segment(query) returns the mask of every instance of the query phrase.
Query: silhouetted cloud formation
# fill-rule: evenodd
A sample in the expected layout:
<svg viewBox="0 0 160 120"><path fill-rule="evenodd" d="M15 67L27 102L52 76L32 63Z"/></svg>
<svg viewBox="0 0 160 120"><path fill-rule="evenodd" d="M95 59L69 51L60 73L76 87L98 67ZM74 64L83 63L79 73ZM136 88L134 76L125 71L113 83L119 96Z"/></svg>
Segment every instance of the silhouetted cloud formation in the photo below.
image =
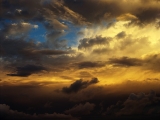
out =
<svg viewBox="0 0 160 120"><path fill-rule="evenodd" d="M26 77L32 74L37 73L43 70L45 70L47 69L42 66L32 65L27 65L22 67L17 67L16 70L17 73L13 74L8 74L6 75L13 76L17 76Z"/></svg>
<svg viewBox="0 0 160 120"><path fill-rule="evenodd" d="M57 113L55 112L51 114L47 113L43 114L35 114L37 113L33 114L33 115L22 112L20 112L16 110L13 110L10 108L11 107L5 104L0 104L0 109L1 119L6 120L16 120L14 119L19 120L42 120L46 119L47 120L54 120L52 119L57 120L78 120L70 115L68 115Z"/></svg>
<svg viewBox="0 0 160 120"><path fill-rule="evenodd" d="M80 91L82 89L86 88L90 85L95 84L99 82L97 78L93 78L92 80L88 81L83 81L82 79L78 80L73 83L68 87L63 87L62 92L69 94L70 93L74 93Z"/></svg>
<svg viewBox="0 0 160 120"><path fill-rule="evenodd" d="M137 94L131 93L127 100L123 102L117 102L117 104L115 105L113 105L107 108L107 112L105 113L109 114L113 114L118 116L127 115L132 115L130 116L137 115L146 115L150 116L155 115L155 116L160 114L160 97L157 97L155 91L151 90L153 91L150 91L150 93L146 95L145 93L141 93Z"/></svg>
<svg viewBox="0 0 160 120"><path fill-rule="evenodd" d="M79 43L78 49L86 49L92 47L96 45L99 46L97 45L102 45L109 44L110 40L112 40L112 38L108 37L109 38L98 36L94 37L96 38L86 38L79 40L80 44Z"/></svg>
<svg viewBox="0 0 160 120"><path fill-rule="evenodd" d="M84 104L75 105L73 108L70 109L65 111L66 114L70 114L74 116L74 115L77 116L85 115L90 114L93 109L94 109L95 105L96 104L94 104L87 102Z"/></svg>

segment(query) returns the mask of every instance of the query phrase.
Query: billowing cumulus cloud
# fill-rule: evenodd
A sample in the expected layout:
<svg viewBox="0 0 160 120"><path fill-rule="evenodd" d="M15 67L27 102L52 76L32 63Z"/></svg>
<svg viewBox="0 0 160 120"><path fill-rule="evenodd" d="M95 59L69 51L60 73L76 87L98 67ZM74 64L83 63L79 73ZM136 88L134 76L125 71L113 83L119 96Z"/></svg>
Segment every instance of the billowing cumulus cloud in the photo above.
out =
<svg viewBox="0 0 160 120"><path fill-rule="evenodd" d="M0 112L2 116L1 115L1 119L6 120L10 119L9 120L19 119L22 120L20 119L27 120L41 120L45 119L49 120L53 119L58 120L58 119L65 120L78 120L70 115L68 115L57 113L55 113L55 112L51 114L47 113L43 114L35 114L37 113L33 114L33 115L22 112L20 112L16 110L13 110L10 108L11 107L5 104L0 104Z"/></svg>
<svg viewBox="0 0 160 120"><path fill-rule="evenodd" d="M72 108L68 110L65 111L65 113L73 115L79 115L77 116L81 115L85 115L90 114L93 109L94 109L95 105L91 103L87 102L88 103L76 105Z"/></svg>
<svg viewBox="0 0 160 120"><path fill-rule="evenodd" d="M95 46L105 45L109 44L109 41L113 38L107 38L99 36L94 37L96 38L86 38L82 39L79 41L80 43L78 47L78 49L85 49Z"/></svg>
<svg viewBox="0 0 160 120"><path fill-rule="evenodd" d="M113 105L108 108L107 107L107 112L105 113L110 114L114 114L119 116L126 115L146 115L151 116L153 115L158 116L158 115L160 111L160 98L156 96L156 95L155 91L151 91L149 94L141 93L137 94L131 93L127 100L123 102L119 102L115 105Z"/></svg>

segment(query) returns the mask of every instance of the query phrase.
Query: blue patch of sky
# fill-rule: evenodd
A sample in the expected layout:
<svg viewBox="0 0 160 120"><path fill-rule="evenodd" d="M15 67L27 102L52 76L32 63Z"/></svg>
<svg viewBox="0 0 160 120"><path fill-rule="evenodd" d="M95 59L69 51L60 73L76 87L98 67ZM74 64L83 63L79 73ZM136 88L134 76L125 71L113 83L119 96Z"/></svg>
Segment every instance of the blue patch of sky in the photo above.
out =
<svg viewBox="0 0 160 120"><path fill-rule="evenodd" d="M73 46L77 45L78 42L77 37L78 35L77 34L81 29L85 27L86 26L79 26L72 23L68 21L60 21L69 27L67 28L69 29L65 30L66 34L60 37L59 39L64 39L68 41L68 46L71 47L69 46Z"/></svg>
<svg viewBox="0 0 160 120"><path fill-rule="evenodd" d="M45 38L46 30L43 24L39 22L31 22L31 21L29 22L33 25L38 25L38 28L32 28L29 32L29 36L28 34L29 39L32 39L36 41L43 42L45 41ZM23 21L15 21L8 19L1 19L0 22L0 30L2 30L3 29L5 24L8 25L6 24L10 24L22 22Z"/></svg>
<svg viewBox="0 0 160 120"><path fill-rule="evenodd" d="M38 25L38 28L32 28L29 33L29 38L33 39L33 40L41 42L45 42L46 40L45 41L46 30L45 26L41 23L40 22L36 22L32 23L31 21L31 24L36 25Z"/></svg>
<svg viewBox="0 0 160 120"><path fill-rule="evenodd" d="M86 27L87 26L82 26L76 25L69 21L63 20L61 20L59 21L68 26L68 29L64 30L65 32L66 33L58 38L60 40L67 40L68 42L68 46L73 46L77 45L78 42L77 37L78 35L77 34L81 29ZM29 32L28 37L36 42L45 42L46 40L46 36L47 32L48 32L43 23L39 22L35 22L29 21L32 25L38 25L38 28L32 28ZM7 19L5 19L1 21L5 22L4 23L8 24L17 23L21 21L14 21ZM4 28L3 27L2 23L1 25L0 23L0 29Z"/></svg>
<svg viewBox="0 0 160 120"><path fill-rule="evenodd" d="M3 29L4 29L4 25L7 24L12 24L14 22L12 20L6 19L0 19L0 30Z"/></svg>

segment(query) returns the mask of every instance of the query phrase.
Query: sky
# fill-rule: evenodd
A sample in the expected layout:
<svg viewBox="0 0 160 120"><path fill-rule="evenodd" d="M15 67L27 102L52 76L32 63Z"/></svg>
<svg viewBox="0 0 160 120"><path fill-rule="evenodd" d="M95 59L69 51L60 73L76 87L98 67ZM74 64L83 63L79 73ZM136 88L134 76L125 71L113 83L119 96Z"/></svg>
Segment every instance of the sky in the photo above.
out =
<svg viewBox="0 0 160 120"><path fill-rule="evenodd" d="M160 116L160 34L160 0L0 0L0 78L0 114L2 119L7 120L17 119L22 120L81 120L86 120L90 119L95 120L136 120L144 119L148 120L155 119L159 120Z"/></svg>

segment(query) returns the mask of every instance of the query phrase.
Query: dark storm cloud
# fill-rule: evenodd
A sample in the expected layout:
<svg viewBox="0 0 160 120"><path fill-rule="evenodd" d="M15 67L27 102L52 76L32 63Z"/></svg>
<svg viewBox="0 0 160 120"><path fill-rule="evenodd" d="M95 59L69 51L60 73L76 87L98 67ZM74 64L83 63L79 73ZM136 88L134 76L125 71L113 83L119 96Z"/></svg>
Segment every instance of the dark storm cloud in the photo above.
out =
<svg viewBox="0 0 160 120"><path fill-rule="evenodd" d="M66 114L70 114L74 116L78 116L90 114L93 109L94 109L95 106L96 105L88 102L84 103L86 104L82 104L76 105L72 108L68 110L65 111Z"/></svg>
<svg viewBox="0 0 160 120"><path fill-rule="evenodd" d="M47 28L62 29L64 29L68 27L64 24L59 21L62 20L67 20L71 21L76 24L85 24L84 18L78 14L71 10L67 7L63 5L63 1L61 0L40 0L42 1L36 0L34 1L30 0L24 1L18 0L14 1L10 0L2 0L1 3L1 9L2 11L0 15L1 15L3 19L21 20L30 21L30 20L43 22L47 23Z"/></svg>
<svg viewBox="0 0 160 120"><path fill-rule="evenodd" d="M0 110L5 108L2 113L3 118L14 119L30 119L26 116L30 116L31 118L35 117L35 119L55 119L59 120L63 116L69 119L73 116L77 116L80 120L84 116L88 117L89 120L92 115L93 119L96 115L98 117L97 120L99 120L98 118L104 116L100 113L106 112L106 108L110 108L111 105L115 106L107 113L106 118L109 113L114 114L113 116L123 108L125 107L124 104L127 99L132 100L133 104L134 104L131 109L137 108L139 104L143 106L143 103L140 103L136 106L134 102L142 100L147 99L145 103L147 108L156 108L153 111L149 109L151 113L151 115L157 112L159 105L156 101L155 92L148 94L143 98L143 93L139 94L133 94L133 93L138 93L142 91L144 92L148 92L148 90L153 89L157 92L158 97L160 94L159 86L160 84L157 80L151 81L153 80L145 81L138 81L132 80L134 81L128 81L121 84L117 84L98 86L91 85L86 88L81 90L75 94L64 94L61 92L52 92L57 88L53 88L53 86L49 86L54 82L50 83L38 82L28 81L28 83L21 84L17 85L8 85L1 86L1 105ZM147 100L152 104L148 105ZM130 118L135 115L134 113ZM95 83L95 82L94 80L91 82ZM118 103L118 106L114 104ZM21 117L19 114L17 113L21 113ZM129 97L127 96L132 93Z"/></svg>
<svg viewBox="0 0 160 120"><path fill-rule="evenodd" d="M99 22L105 20L113 19L124 14L129 13L137 17L140 21L140 22L145 23L154 22L156 18L159 18L158 15L160 12L160 7L159 9L160 2L156 0L150 1L149 0L147 1L142 0L132 1L132 2L128 0L127 1L111 0L98 0L100 1L92 0L64 0L66 5L71 9L76 12L83 16L85 18L90 22ZM129 20L133 20L133 21L135 20L131 19Z"/></svg>
<svg viewBox="0 0 160 120"><path fill-rule="evenodd" d="M108 37L109 38L98 36L94 37L96 38L86 38L79 40L79 44L78 49L86 49L94 46L97 45L97 46L102 45L106 45L107 44L108 45L111 39L112 41L112 38Z"/></svg>
<svg viewBox="0 0 160 120"><path fill-rule="evenodd" d="M83 16L85 18L90 22L92 23L93 22L98 22L102 20L106 15L107 19L112 17L109 17L111 16L109 15L114 16L121 12L122 11L120 7L114 2L104 2L101 0L100 1L92 0L64 0L66 5L71 9L76 12ZM108 14L108 15L106 14L107 12ZM118 10L115 10L116 9Z"/></svg>
<svg viewBox="0 0 160 120"><path fill-rule="evenodd" d="M159 17L160 12L160 8L155 8L154 6L150 6L149 8L148 6L148 9L143 10L136 14L136 15L139 19L141 22L148 23L155 21L156 19L160 19L160 15ZM160 2L157 2L158 5L160 5Z"/></svg>
<svg viewBox="0 0 160 120"><path fill-rule="evenodd" d="M25 51L31 54L29 55L58 55L67 54L70 52L59 50L52 50L46 49L42 49L40 50L27 50Z"/></svg>
<svg viewBox="0 0 160 120"><path fill-rule="evenodd" d="M1 53L0 53L3 58L4 58L8 61L10 61L10 59L13 63L13 60L20 59L24 59L24 61L27 61L28 59L35 60L38 58L35 56L33 56L27 52L26 53L26 49L34 49L32 48L36 49L38 48L34 43L33 41L25 41L25 38L21 37L16 39L4 38L4 36L1 36L0 43L1 41Z"/></svg>
<svg viewBox="0 0 160 120"><path fill-rule="evenodd" d="M133 66L141 66L142 62L142 60L135 58L124 57L120 58L110 58L109 62L108 60L109 63L114 65L115 66L122 66L126 67Z"/></svg>
<svg viewBox="0 0 160 120"><path fill-rule="evenodd" d="M31 65L27 65L22 67L17 67L16 70L17 73L13 74L6 74L9 76L15 76L26 77L32 74L37 73L43 70L45 70L47 69L42 66Z"/></svg>
<svg viewBox="0 0 160 120"><path fill-rule="evenodd" d="M151 91L150 93L146 95L147 94L141 93L137 94L131 93L127 100L123 102L119 102L115 105L113 105L107 108L107 112L105 113L109 114L112 114L120 116L125 115L145 115L143 116L147 115L149 116L156 115L154 116L159 115L160 111L160 97L157 97L155 91Z"/></svg>
<svg viewBox="0 0 160 120"><path fill-rule="evenodd" d="M94 62L84 61L85 62L80 62L75 64L78 65L79 69L88 68L93 68L100 67L104 67L105 65L105 63L97 61L98 62Z"/></svg>
<svg viewBox="0 0 160 120"><path fill-rule="evenodd" d="M80 91L82 89L86 88L91 85L94 84L98 83L99 82L97 78L93 78L93 79L89 81L85 81L81 80L81 79L76 81L73 83L68 87L63 87L62 92L69 94L70 93L74 93Z"/></svg>
<svg viewBox="0 0 160 120"><path fill-rule="evenodd" d="M37 113L33 114L33 115L22 112L20 112L16 110L13 110L10 108L11 107L5 104L0 104L0 109L1 119L6 120L16 120L14 119L19 120L45 120L43 119L50 120L54 120L52 119L57 120L78 120L70 115L68 115L57 113L55 112L51 114L47 113L43 114L35 114Z"/></svg>

